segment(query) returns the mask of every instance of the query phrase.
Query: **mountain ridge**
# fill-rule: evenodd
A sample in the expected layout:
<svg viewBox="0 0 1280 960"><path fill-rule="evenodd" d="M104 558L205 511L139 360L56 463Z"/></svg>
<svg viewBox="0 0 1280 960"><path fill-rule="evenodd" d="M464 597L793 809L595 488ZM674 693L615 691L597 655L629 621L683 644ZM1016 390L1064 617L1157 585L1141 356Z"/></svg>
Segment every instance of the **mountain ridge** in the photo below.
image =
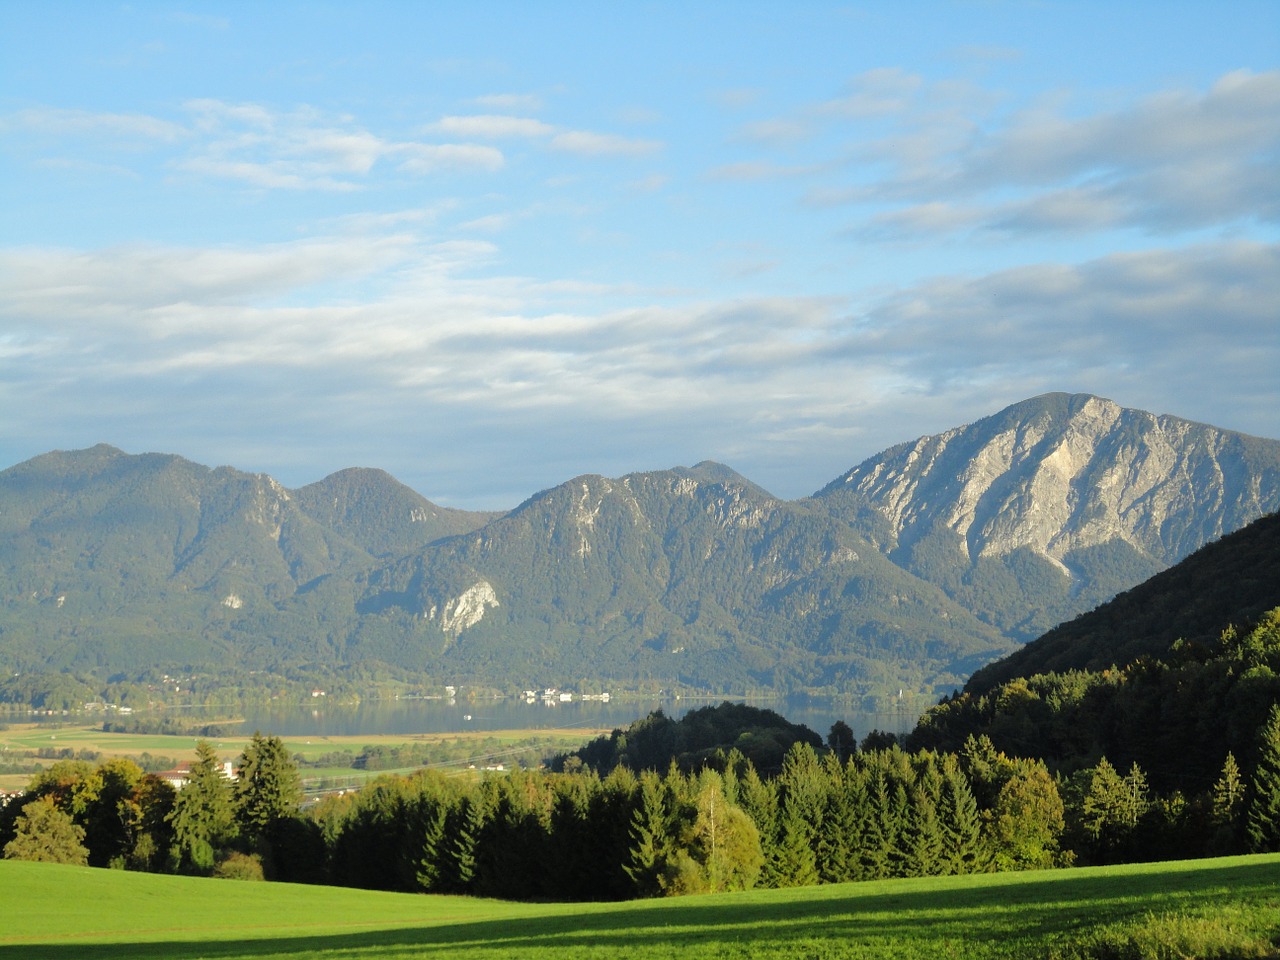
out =
<svg viewBox="0 0 1280 960"><path fill-rule="evenodd" d="M1280 507L1280 444L1079 394L1046 394L961 427L891 447L800 500L781 500L735 471L712 461L609 478L589 473L535 494L509 512L484 513L441 508L379 469L351 467L291 491L266 475L202 466L172 454L131 455L104 444L81 451L51 451L0 473L0 572L9 584L0 600L0 665L22 669L79 665L123 670L170 660L264 668L284 663L374 661L474 681L601 679L712 690L805 689L850 695L907 688L927 694L961 685L980 666L1171 565L1203 543Z"/></svg>
<svg viewBox="0 0 1280 960"><path fill-rule="evenodd" d="M1094 395L1059 393L1028 399L973 423L901 444L863 462L813 495L839 513L852 501L865 517L869 510L880 526L863 528L896 563L942 588L965 605L988 608L993 624L1025 641L1056 623L1169 566L1207 542L1240 527L1275 508L1280 499L1280 444L1173 417L1129 409ZM1008 572L1043 600L1028 613L1020 603L1002 603L993 593ZM1107 567L1120 567L1120 575L1108 574Z"/></svg>

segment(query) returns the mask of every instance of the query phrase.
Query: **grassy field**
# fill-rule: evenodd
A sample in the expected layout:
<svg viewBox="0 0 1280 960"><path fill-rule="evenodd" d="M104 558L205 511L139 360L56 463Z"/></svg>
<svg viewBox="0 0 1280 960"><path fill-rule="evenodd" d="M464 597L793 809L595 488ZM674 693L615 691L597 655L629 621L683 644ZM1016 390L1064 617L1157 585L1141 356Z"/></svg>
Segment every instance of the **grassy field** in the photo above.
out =
<svg viewBox="0 0 1280 960"><path fill-rule="evenodd" d="M197 737L103 732L100 724L69 724L56 727L31 723L15 723L0 731L0 751L9 751L10 756L43 748L96 751L106 757L138 757L145 752L157 756L169 756L178 761L193 759ZM517 753L522 745L535 738L549 742L555 750L573 750L605 731L575 728L563 730L547 729L418 734L282 737L290 752L312 760L326 753L350 749L357 754L364 746L397 746L402 744L451 741L460 743L492 740L498 743L496 751ZM249 740L249 735L210 739L221 758L235 761ZM308 769L302 771L304 778L346 776L357 773L347 768ZM21 790L31 777L19 775L0 775L0 789ZM47 765L53 761L39 761Z"/></svg>
<svg viewBox="0 0 1280 960"><path fill-rule="evenodd" d="M328 958L332 960L407 960L411 958L609 958L814 958L982 958L1280 957L1280 855L1031 873L893 881L616 904L546 905L133 874L0 860L0 958L65 960L103 958Z"/></svg>

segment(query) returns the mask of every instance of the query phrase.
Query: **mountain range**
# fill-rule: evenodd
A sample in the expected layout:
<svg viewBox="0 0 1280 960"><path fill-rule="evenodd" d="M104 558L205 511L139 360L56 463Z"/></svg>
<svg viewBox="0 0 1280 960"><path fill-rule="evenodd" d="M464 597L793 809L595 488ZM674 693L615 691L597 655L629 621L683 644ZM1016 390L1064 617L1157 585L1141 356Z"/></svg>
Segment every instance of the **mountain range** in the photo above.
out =
<svg viewBox="0 0 1280 960"><path fill-rule="evenodd" d="M1205 544L1280 508L1280 442L1130 409L1090 395L1051 394L1025 401L974 423L894 447L856 466L806 499L782 501L727 467L710 462L613 478L585 475L536 494L508 513L481 513L440 508L378 469L349 469L291 491L269 477L158 454L129 455L109 446L45 454L0 473L0 666L14 671L65 668L127 673L161 665L269 670L292 664L378 661L448 681L506 686L679 685L717 693L802 689L859 695L906 689L929 694L959 686L980 667L1179 561Z"/></svg>

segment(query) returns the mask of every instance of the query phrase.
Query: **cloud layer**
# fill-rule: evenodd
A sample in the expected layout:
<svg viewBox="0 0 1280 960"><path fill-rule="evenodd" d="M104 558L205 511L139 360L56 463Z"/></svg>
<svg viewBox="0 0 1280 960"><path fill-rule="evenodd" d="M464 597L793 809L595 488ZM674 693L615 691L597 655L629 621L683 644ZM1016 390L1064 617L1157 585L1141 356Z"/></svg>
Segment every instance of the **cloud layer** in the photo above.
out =
<svg viewBox="0 0 1280 960"><path fill-rule="evenodd" d="M292 444L324 444L323 429L361 430L368 454L397 448L399 437L457 460L436 482L487 503L519 492L522 467L508 464L509 452L535 445L549 423L572 448L599 451L609 437L640 436L676 422L684 435L670 451L729 459L764 482L780 483L783 454L805 456L837 472L860 450L909 438L914 417L937 423L941 410L974 417L1026 395L1064 387L1120 394L1117 399L1193 415L1186 398L1226 383L1243 396L1267 396L1280 361L1275 308L1280 301L1280 246L1245 242L1112 255L1074 266L1038 264L975 277L930 280L891 292L862 312L831 298L762 298L597 312L568 310L567 303L598 290L512 278L468 276L493 250L488 244L439 244L401 233L355 243L341 237L233 251L155 248L7 253L0 258L0 309L8 319L0 355L8 407L71 383L84 406L78 413L106 437L117 411L145 384L153 409L180 410L215 384L243 385L217 399L216 415L252 434L263 410ZM315 299L314 287L378 279L382 296L355 304ZM40 411L66 416L55 403L29 406L24 428L35 436L55 428ZM778 492L795 496L829 478L817 467L787 481ZM1226 402L1215 411L1236 426L1251 414ZM623 444L593 465L626 467ZM541 301L550 308L534 314L523 307Z"/></svg>
<svg viewBox="0 0 1280 960"><path fill-rule="evenodd" d="M473 33L417 37L383 66L356 37L336 37L330 57L239 54L248 7L219 23L172 21L215 40L238 71L211 79L179 66L100 93L83 77L1 108L0 143L12 213L0 243L0 468L44 450L104 441L270 472L296 486L348 465L381 466L441 503L502 507L581 472L619 473L719 458L782 496L803 496L885 446L962 423L1046 390L1091 391L1131 405L1270 436L1280 435L1280 70L1233 61L1196 72L1152 69L1104 82L1041 79L1044 60L993 37L945 38L946 49L895 60L869 17L853 37L843 16L815 7L806 15L846 32L796 34L750 20L748 42L710 14L730 53L694 43L685 62L651 56L638 22L633 44L541 43L534 17L503 59L487 49L451 55Z"/></svg>

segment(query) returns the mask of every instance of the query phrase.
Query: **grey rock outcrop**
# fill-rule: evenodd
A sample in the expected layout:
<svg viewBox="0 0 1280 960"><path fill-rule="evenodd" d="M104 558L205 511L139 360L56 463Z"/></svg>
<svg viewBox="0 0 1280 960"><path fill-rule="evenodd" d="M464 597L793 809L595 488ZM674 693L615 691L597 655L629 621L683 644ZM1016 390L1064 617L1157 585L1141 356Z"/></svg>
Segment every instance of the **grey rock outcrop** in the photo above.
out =
<svg viewBox="0 0 1280 960"><path fill-rule="evenodd" d="M1028 588L1047 588L1046 615L1072 615L1082 605L1057 602L1074 598L1097 602L1190 554L1200 546L1280 508L1280 442L1251 437L1170 416L1159 416L1089 395L1050 394L1020 403L983 420L894 447L851 470L816 495L849 517L861 510L861 521L891 558L946 589L981 615L982 594L995 590L998 566ZM994 597L993 621L1026 633L999 615L1000 597ZM1055 567L1062 581L1055 585L1044 566ZM1027 627L1051 627L1042 616Z"/></svg>

